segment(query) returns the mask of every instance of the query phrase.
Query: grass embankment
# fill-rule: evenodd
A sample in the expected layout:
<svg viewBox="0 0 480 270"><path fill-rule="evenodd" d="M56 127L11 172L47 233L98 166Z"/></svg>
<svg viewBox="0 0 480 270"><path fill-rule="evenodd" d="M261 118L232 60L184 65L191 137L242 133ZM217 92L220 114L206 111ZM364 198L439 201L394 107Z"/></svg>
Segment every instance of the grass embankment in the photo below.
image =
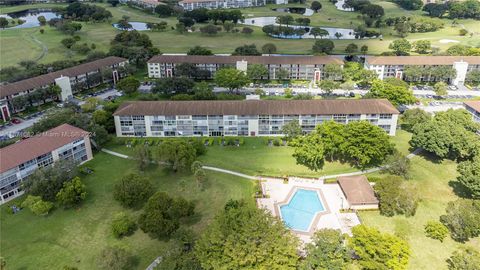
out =
<svg viewBox="0 0 480 270"><path fill-rule="evenodd" d="M141 212L123 209L113 198L112 191L114 183L125 174L135 171L135 165L132 161L111 156L104 153L99 153L86 165L96 171L92 174L81 178L87 186L87 200L77 209L56 209L46 217L34 216L27 208L14 215L6 214L5 206L1 206L1 256L5 258L9 269L59 269L66 265L74 266L80 269L98 269L96 260L102 249L110 245L118 245L130 250L138 259L137 269L144 269L158 256L169 250L170 243L151 238L138 229L134 235L119 240L113 237L110 231L110 220L117 211L125 211L136 216ZM196 215L190 218L186 223L197 233L204 230L216 213L221 210L228 199L252 198L254 186L253 182L233 176L211 172L207 172L208 180L204 191L199 190L193 177L188 174L176 174L152 166L145 173L157 189L168 193L172 196L182 196L187 199L196 201Z"/></svg>
<svg viewBox="0 0 480 270"><path fill-rule="evenodd" d="M295 40L277 39L266 36L259 27L254 27L254 32L250 35L222 32L213 37L203 35L199 32L180 34L171 29L177 22L176 17L162 18L125 6L119 6L114 8L107 4L95 3L108 9L113 15L111 22L97 23L83 23L83 27L79 34L83 40L79 42L95 43L98 50L108 51L109 42L119 31L112 27L111 23L118 21L124 15L130 17L130 21L151 22L165 21L169 24L167 32L157 32L145 31L150 37L154 45L166 53L176 53L185 52L194 45L200 45L208 48L217 53L230 53L237 47L244 44L255 44L260 47L267 43L274 43L277 47L279 53L300 54L310 54L314 39ZM45 25L45 34L39 34L39 28L2 30L0 44L1 67L12 65L27 59L33 60L39 58L43 50L42 45L34 41L35 37L48 48L48 53L39 61L44 63L66 58L79 59L86 56L71 53L59 43L67 35ZM452 26L452 20L443 19L446 27L436 32L411 34L406 38L412 41L423 39L431 40L432 45L443 50L454 44L462 44L476 46L480 43L480 37L476 29L479 21L471 20L457 20L458 25ZM357 18L358 13L337 10L334 5L326 0L320 0L323 6L321 10L310 17L312 26L329 26L347 28L352 28L364 22ZM378 39L366 40L334 40L335 44L334 53L343 54L346 46L353 42L359 46L368 45L370 54L378 54L388 50L388 46L392 40L399 38L390 27L379 29L383 34L383 40ZM385 17L408 16L417 18L423 16L421 11L406 11L392 3L384 1L373 1L385 7ZM264 7L241 9L246 18L261 16L278 16L286 13L275 12L271 8L280 7L285 7L285 5L269 5ZM5 13L32 8L49 8L62 6L66 4L38 4L9 7L2 7L0 13ZM473 37L468 36L459 36L458 32L462 26L474 33ZM460 43L439 43L443 39L457 40ZM292 4L287 6L310 6L310 0L306 5ZM202 25L196 25L197 29ZM240 24L237 28L243 28Z"/></svg>

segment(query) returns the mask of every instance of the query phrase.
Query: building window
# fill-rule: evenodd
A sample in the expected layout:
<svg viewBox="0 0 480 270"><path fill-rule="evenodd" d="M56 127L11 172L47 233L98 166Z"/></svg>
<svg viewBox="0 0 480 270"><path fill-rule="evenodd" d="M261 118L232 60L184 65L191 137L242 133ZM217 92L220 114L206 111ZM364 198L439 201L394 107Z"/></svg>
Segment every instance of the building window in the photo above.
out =
<svg viewBox="0 0 480 270"><path fill-rule="evenodd" d="M392 119L392 114L380 114L380 119Z"/></svg>

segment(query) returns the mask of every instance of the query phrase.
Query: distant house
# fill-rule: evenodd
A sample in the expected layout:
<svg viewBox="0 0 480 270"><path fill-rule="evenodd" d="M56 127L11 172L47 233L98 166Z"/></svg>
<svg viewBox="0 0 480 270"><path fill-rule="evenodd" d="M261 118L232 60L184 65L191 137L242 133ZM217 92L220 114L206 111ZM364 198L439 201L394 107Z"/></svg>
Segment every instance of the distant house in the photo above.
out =
<svg viewBox="0 0 480 270"><path fill-rule="evenodd" d="M471 113L474 121L480 123L480 101L468 101L464 102L465 109L470 113Z"/></svg>
<svg viewBox="0 0 480 270"><path fill-rule="evenodd" d="M326 121L333 121L344 124L354 121L367 121L383 129L391 136L395 135L399 112L387 99L332 100L275 100L207 101L142 101L126 102L121 105L114 114L117 137L178 137L223 136L283 136L282 125L296 120L305 133L311 132L318 125Z"/></svg>
<svg viewBox="0 0 480 270"><path fill-rule="evenodd" d="M200 8L212 9L227 8L241 8L250 7L261 6L265 5L265 0L183 0L178 3L183 9L189 11Z"/></svg>
<svg viewBox="0 0 480 270"><path fill-rule="evenodd" d="M259 64L263 65L267 68L268 72L264 79L278 79L280 70L286 71L288 78L302 80L321 80L325 75L324 69L326 64L336 64L343 67L343 63L340 59L330 56L292 55L244 56L212 55L211 56L189 55L158 55L151 58L148 62L148 75L152 78L158 78L171 77L176 75L176 67L181 64L186 63L194 64L197 68L208 72L209 78L213 78L215 74L219 69L226 68L235 68L239 70L246 71L249 65L254 64Z"/></svg>
<svg viewBox="0 0 480 270"><path fill-rule="evenodd" d="M373 189L365 175L359 175L357 176L348 176L338 177L337 181L347 200L350 209L358 210L369 209L378 209L379 202L375 194Z"/></svg>
<svg viewBox="0 0 480 270"><path fill-rule="evenodd" d="M404 69L408 66L420 66L424 67L435 66L450 66L454 68L456 72L456 76L449 82L454 85L463 85L467 74L471 71L476 70L480 70L480 57L476 56L367 56L365 60L364 68L375 71L378 75L379 79L393 78L404 79ZM427 82L436 81L437 78L428 76L430 77L420 78L421 81Z"/></svg>
<svg viewBox="0 0 480 270"><path fill-rule="evenodd" d="M81 88L90 88L96 86L105 81L113 80L114 81L118 80L122 75L122 73L118 72L118 68L124 66L128 63L128 60L120 57L111 56L105 58L85 63L61 70L26 79L12 83L0 85L0 104L6 105L11 109L13 109L12 101L15 97L27 94L39 89L48 87L53 84L59 85L61 89L60 100L66 100L71 98L76 91L78 86L81 85ZM109 68L113 71L110 79L104 80L101 71L108 68Z"/></svg>
<svg viewBox="0 0 480 270"><path fill-rule="evenodd" d="M25 139L13 144L0 149L0 203L3 203L22 194L21 183L24 179L33 173L37 169L49 166L60 160L72 160L79 163L83 163L93 158L92 153L89 132L67 124L64 124L32 137Z"/></svg>

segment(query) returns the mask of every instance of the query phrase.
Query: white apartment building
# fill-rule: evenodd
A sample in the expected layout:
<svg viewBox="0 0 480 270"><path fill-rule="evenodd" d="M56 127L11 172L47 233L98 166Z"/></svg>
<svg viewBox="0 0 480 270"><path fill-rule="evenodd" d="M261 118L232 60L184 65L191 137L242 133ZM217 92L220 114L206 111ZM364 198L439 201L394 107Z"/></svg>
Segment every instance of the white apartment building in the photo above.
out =
<svg viewBox="0 0 480 270"><path fill-rule="evenodd" d="M391 136L395 136L399 111L386 99L372 99L346 100L259 100L225 101L144 101L126 102L121 105L114 114L117 137L184 137L207 136L282 136L282 126L291 121L297 121L305 133L311 132L317 125L330 120L345 124L349 122L365 120L382 128Z"/></svg>
<svg viewBox="0 0 480 270"><path fill-rule="evenodd" d="M265 66L268 70L268 74L264 79L278 79L281 71L286 72L287 78L291 79L320 81L325 75L324 70L325 65L332 64L343 66L343 61L335 57L329 56L290 55L248 56L234 56L216 55L208 56L186 55L159 55L151 58L148 62L148 76L151 78L158 78L171 77L176 75L176 66L186 63L193 64L200 70L208 71L208 78L213 78L216 71L222 68L235 68L239 70L246 71L249 64L260 64Z"/></svg>
<svg viewBox="0 0 480 270"><path fill-rule="evenodd" d="M456 72L456 76L451 79L450 83L457 86L464 84L467 74L471 71L476 70L480 70L480 56L367 56L365 62L364 66L366 69L375 71L378 75L378 79L395 78L404 79L404 68L407 66L418 66L422 67L437 66L452 66ZM435 78L421 78L422 81L430 81Z"/></svg>
<svg viewBox="0 0 480 270"><path fill-rule="evenodd" d="M21 182L30 175L37 169L49 166L59 160L72 160L80 164L93 158L92 151L88 132L68 124L64 124L40 134L18 142L0 149L0 204L19 196L24 193L21 189Z"/></svg>
<svg viewBox="0 0 480 270"><path fill-rule="evenodd" d="M74 86L80 83L84 84L86 88L90 88L99 84L103 81L103 77L99 80L92 83L89 79L89 76L94 76L101 72L104 69L108 68L112 69L112 78L114 83L122 77L122 73L118 72L118 68L125 66L128 62L128 60L120 57L111 56L105 58L81 64L76 66L30 78L0 86L0 103L8 105L12 110L13 108L11 102L13 98L30 93L37 90L37 89L46 88L54 84L60 86L61 90L59 98L64 101L72 97L75 91ZM2 119L7 121L8 119Z"/></svg>
<svg viewBox="0 0 480 270"><path fill-rule="evenodd" d="M480 123L480 101L465 101L464 104L465 108L472 116L474 121Z"/></svg>
<svg viewBox="0 0 480 270"><path fill-rule="evenodd" d="M229 8L241 8L250 7L261 6L265 5L265 0L183 0L178 3L183 9L189 11L200 8L212 9Z"/></svg>

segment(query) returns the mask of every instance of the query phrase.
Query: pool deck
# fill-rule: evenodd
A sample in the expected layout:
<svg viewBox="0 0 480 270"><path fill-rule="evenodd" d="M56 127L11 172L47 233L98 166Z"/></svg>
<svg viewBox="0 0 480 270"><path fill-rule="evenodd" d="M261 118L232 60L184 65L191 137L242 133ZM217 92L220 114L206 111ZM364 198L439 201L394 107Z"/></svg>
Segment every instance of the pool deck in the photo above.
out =
<svg viewBox="0 0 480 270"><path fill-rule="evenodd" d="M310 242L311 237L316 230L326 228L337 229L344 233L351 234L351 227L361 224L358 216L354 213L342 213L341 209L348 209L349 205L338 184L325 184L322 180L312 179L306 179L291 177L287 184L281 179L268 178L262 179L262 186L263 192L270 197L266 198L257 199L257 203L259 207L269 210L274 216L281 217L279 206L288 203L294 192L298 189L303 189L316 190L320 196L325 210L316 214L308 232L292 230L302 241L306 243Z"/></svg>

